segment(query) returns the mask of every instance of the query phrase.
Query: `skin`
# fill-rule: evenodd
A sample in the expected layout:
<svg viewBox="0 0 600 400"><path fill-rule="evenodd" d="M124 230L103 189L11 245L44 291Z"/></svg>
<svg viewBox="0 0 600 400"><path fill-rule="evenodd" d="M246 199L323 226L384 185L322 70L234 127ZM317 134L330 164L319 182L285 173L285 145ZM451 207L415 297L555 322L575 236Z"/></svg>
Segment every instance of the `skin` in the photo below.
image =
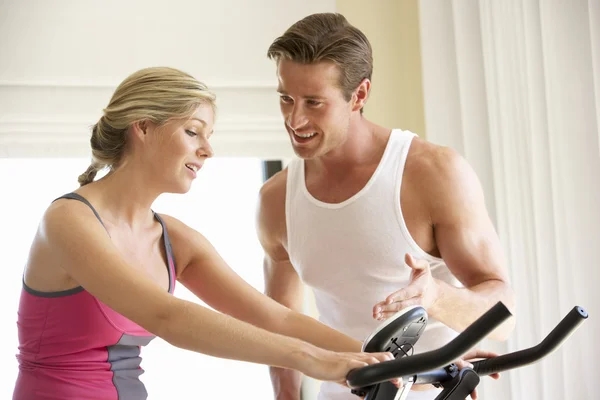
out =
<svg viewBox="0 0 600 400"><path fill-rule="evenodd" d="M355 349L354 343L348 343L346 337L313 319L288 309L258 291L243 280L229 267L206 238L180 221L167 215L161 215L167 226L177 264L176 279L217 311L174 297L167 292L168 282L167 264L160 223L154 219L150 206L161 193L186 193L197 175L185 165L195 164L200 169L205 161L214 154L209 142L215 118L211 106L200 106L190 118L171 121L161 126L145 121L138 121L129 128L127 147L119 165L105 177L75 191L92 203L102 218L110 237L86 204L63 199L53 202L45 212L32 245L24 278L27 285L38 291L59 291L81 286L108 306L174 346L214 356L297 370L316 379L345 383L345 378L350 370L393 358L389 353L336 352L318 347L339 340L339 349Z"/></svg>
<svg viewBox="0 0 600 400"><path fill-rule="evenodd" d="M449 269L465 287L457 288L433 278L427 261L415 259L407 253L406 263L413 271L409 285L389 294L373 307L373 319L384 320L409 305L421 304L429 315L457 331L462 331L498 301L513 309L514 297L509 281L500 241L487 212L481 186L473 170L463 158L451 149L433 144L416 137L412 143L407 157L399 201L408 230L417 244L430 255L443 258ZM367 101L371 85L368 79L362 80L347 102L339 86L339 67L331 62L301 64L288 60L279 60L277 67L278 87L281 111L290 141L296 155L305 160L306 187L312 196L324 202L339 203L351 197L365 186L379 163L392 130L366 120L360 111ZM285 213L285 201L287 170L285 169L267 181L261 190L258 211L258 234L265 252L264 268L267 295L294 311L301 311L302 297L302 282L292 266L287 250L287 231ZM299 378L295 372L271 369L271 377L280 399L299 399ZM512 318L489 335L492 339L505 340L515 325ZM488 352L465 354L465 358L495 356ZM420 386L414 390L431 390L432 386ZM315 133L310 139L302 138Z"/></svg>

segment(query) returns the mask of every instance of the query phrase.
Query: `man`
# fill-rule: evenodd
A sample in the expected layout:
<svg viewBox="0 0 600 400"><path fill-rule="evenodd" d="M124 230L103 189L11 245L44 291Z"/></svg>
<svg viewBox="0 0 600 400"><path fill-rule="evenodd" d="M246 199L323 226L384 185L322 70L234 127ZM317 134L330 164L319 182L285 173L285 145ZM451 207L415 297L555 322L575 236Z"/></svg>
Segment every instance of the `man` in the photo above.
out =
<svg viewBox="0 0 600 400"><path fill-rule="evenodd" d="M321 321L360 342L384 320L405 307L418 304L424 306L429 316L428 328L417 344L415 352L427 351L444 345L500 300L512 310L514 300L499 239L487 212L478 178L465 160L452 150L425 141L410 132L382 127L366 119L362 113L371 89L372 51L368 39L340 14L313 14L294 24L269 47L268 56L276 62L281 110L296 158L282 171L271 178L261 190L258 218L258 234L265 253L266 294L292 309L300 311L302 304L302 281L313 289ZM299 399L300 376L291 370L271 369L272 381L278 399ZM324 383L318 399L328 400L356 398L344 387ZM414 388L408 399L434 399L438 391L429 386ZM505 341L514 324L512 319L490 334L492 338Z"/></svg>

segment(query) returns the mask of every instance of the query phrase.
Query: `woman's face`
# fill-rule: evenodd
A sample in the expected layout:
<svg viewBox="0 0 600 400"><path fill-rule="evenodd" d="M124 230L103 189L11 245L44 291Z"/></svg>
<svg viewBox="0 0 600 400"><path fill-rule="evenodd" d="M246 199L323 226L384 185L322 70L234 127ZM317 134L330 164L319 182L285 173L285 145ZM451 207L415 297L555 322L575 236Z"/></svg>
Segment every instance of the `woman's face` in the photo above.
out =
<svg viewBox="0 0 600 400"><path fill-rule="evenodd" d="M205 160L213 156L213 151L209 139L213 133L214 117L213 108L209 105L200 105L190 118L173 120L163 125L150 127L147 134L151 135L145 145L147 152L145 157L152 172L150 176L160 188L160 192L183 193L189 191L192 182L196 177Z"/></svg>

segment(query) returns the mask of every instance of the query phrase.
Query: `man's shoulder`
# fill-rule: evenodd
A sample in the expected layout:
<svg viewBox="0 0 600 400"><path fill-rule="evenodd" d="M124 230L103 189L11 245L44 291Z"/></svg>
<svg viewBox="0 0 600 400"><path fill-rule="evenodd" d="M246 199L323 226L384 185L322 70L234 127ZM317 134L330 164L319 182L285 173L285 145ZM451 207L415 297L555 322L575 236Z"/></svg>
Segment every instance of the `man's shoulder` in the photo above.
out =
<svg viewBox="0 0 600 400"><path fill-rule="evenodd" d="M259 194L257 218L257 230L259 239L263 247L268 252L276 252L280 251L281 245L286 236L285 199L286 191L287 169L283 169L268 179L261 188Z"/></svg>
<svg viewBox="0 0 600 400"><path fill-rule="evenodd" d="M262 186L259 192L258 205L259 218L261 222L270 224L277 220L285 221L285 218L282 218L282 213L285 213L285 204L287 177L287 168L282 169L284 170L278 172L268 179Z"/></svg>
<svg viewBox="0 0 600 400"><path fill-rule="evenodd" d="M264 202L276 202L285 199L286 186L287 180L287 168L285 168L278 172L265 181L260 190L259 195L261 203Z"/></svg>
<svg viewBox="0 0 600 400"><path fill-rule="evenodd" d="M480 199L482 192L478 177L470 164L459 152L449 147L435 144L418 138L415 142L414 154L409 153L405 171L405 175L412 184L410 186L412 191L418 190L420 196L430 207L430 212L435 216L437 210L446 210L458 204L464 204Z"/></svg>
<svg viewBox="0 0 600 400"><path fill-rule="evenodd" d="M445 179L450 178L457 173L464 172L464 168L468 168L468 163L457 151L449 147L433 143L418 137L414 137L406 162L406 168L417 174L424 179Z"/></svg>

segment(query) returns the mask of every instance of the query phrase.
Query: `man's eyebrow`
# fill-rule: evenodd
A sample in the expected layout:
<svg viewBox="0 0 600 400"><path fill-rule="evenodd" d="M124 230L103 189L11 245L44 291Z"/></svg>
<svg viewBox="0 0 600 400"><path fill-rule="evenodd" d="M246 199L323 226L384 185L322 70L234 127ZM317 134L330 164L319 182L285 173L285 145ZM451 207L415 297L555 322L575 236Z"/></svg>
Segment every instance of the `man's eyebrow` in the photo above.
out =
<svg viewBox="0 0 600 400"><path fill-rule="evenodd" d="M302 98L314 100L320 100L324 98L324 96L312 95L308 95L304 96L301 96ZM277 89L277 92L283 95L287 95L288 93L281 89Z"/></svg>

